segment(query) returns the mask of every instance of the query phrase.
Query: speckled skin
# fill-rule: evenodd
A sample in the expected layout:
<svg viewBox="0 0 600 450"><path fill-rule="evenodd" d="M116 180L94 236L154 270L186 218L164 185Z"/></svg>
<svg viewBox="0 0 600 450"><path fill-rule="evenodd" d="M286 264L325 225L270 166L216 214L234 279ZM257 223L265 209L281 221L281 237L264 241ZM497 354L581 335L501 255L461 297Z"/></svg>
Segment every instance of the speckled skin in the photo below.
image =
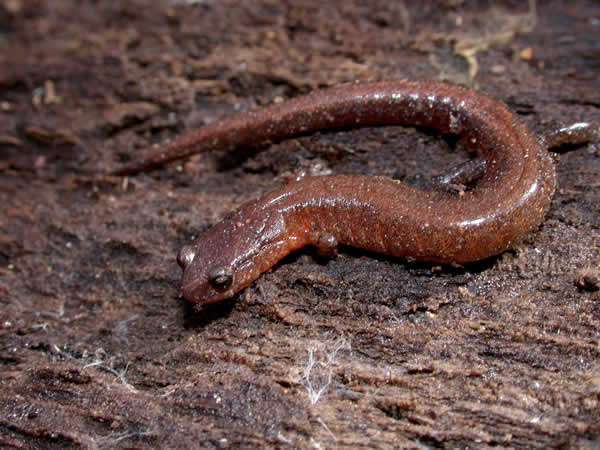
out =
<svg viewBox="0 0 600 450"><path fill-rule="evenodd" d="M486 96L465 88L443 83L398 81L348 85L319 92L265 108L239 114L190 132L142 163L119 170L119 174L134 173L192 153L260 144L315 130L337 127L394 124L426 126L461 136L485 162L485 172L475 188L460 195L440 192L426 192L389 178L348 175L309 177L290 183L258 200L250 202L199 237L192 245L184 247L177 258L183 271L181 293L188 301L206 304L228 298L248 285L290 252L307 245L315 245L324 253L333 254L338 243L396 256L438 263L466 263L498 254L509 248L526 233L537 228L549 206L555 186L554 166L542 143L503 105Z"/></svg>

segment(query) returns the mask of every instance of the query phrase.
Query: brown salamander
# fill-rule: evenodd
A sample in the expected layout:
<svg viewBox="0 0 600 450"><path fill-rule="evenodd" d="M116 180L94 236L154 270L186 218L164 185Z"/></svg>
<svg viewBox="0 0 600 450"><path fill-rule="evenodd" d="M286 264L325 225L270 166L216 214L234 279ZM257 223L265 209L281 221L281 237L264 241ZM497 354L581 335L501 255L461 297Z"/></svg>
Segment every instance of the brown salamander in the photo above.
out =
<svg viewBox="0 0 600 450"><path fill-rule="evenodd" d="M339 243L390 255L437 263L465 263L486 258L508 249L524 235L538 227L550 205L555 186L555 169L546 148L567 142L580 143L592 139L596 132L587 124L578 124L538 139L502 104L486 96L465 88L444 83L398 81L347 85L318 92L264 108L235 115L186 133L170 145L141 162L116 171L120 176L146 170L194 153L245 146L255 146L307 132L331 128L399 124L425 126L460 136L476 154L481 177L474 189L458 194L418 190L394 179L356 175L338 175L311 177L292 182L260 199L250 202L203 234L192 244L182 248L177 259L183 270L181 293L188 301L206 304L228 298L247 286L289 253L307 245L314 245L323 254L334 255Z"/></svg>

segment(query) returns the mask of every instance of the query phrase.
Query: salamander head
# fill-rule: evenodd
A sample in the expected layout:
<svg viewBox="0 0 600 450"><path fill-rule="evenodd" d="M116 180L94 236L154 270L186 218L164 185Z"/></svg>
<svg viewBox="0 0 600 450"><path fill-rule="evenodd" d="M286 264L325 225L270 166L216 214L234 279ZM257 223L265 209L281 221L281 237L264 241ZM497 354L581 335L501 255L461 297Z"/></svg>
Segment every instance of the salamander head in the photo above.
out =
<svg viewBox="0 0 600 450"><path fill-rule="evenodd" d="M281 236L283 232L282 221L263 216L253 220L249 220L238 212L230 218L219 223L204 233L191 245L184 246L176 258L183 271L180 294L190 302L205 304L213 303L231 297L252 282L289 252L281 244Z"/></svg>
<svg viewBox="0 0 600 450"><path fill-rule="evenodd" d="M224 261L212 261L212 265L206 258L203 267L193 261L198 260L200 263L200 258L205 258L202 254L196 259L200 242L195 245L186 245L180 251L177 257L177 262L184 271L182 280L181 295L186 299L193 302L202 303L212 303L232 296L235 292L232 288L235 275L230 263ZM205 270L199 271L200 267ZM208 269L208 265L212 266Z"/></svg>

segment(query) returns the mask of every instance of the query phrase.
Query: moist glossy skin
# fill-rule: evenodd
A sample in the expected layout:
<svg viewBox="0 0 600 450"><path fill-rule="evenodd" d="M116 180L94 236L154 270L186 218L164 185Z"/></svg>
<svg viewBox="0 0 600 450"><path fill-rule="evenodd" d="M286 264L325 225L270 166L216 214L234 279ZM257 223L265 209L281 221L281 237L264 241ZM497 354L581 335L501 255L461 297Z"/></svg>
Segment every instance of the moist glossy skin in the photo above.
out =
<svg viewBox="0 0 600 450"><path fill-rule="evenodd" d="M549 206L555 186L554 167L540 139L533 136L506 107L486 96L464 88L443 83L398 81L349 85L312 94L259 110L242 113L190 132L142 163L121 169L118 174L134 173L198 152L260 144L319 129L370 125L405 124L431 127L461 136L483 161L484 173L474 190L457 195L440 192L426 192L388 178L353 175L310 177L289 184L256 201L250 202L199 237L192 245L184 247L177 258L183 271L181 293L188 301L206 304L228 298L248 285L290 252L307 245L315 245L324 254L334 254L338 243L396 256L437 263L465 263L486 258L508 249L526 233L537 228ZM548 144L559 144L567 140L564 132L548 136ZM577 141L579 131L575 129L570 138Z"/></svg>

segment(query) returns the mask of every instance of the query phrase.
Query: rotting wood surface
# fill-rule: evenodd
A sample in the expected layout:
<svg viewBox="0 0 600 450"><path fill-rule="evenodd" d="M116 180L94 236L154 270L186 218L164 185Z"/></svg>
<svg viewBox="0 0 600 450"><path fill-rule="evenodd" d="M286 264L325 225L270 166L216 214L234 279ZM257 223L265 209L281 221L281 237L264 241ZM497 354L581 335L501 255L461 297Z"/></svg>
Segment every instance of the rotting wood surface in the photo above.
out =
<svg viewBox="0 0 600 450"><path fill-rule="evenodd" d="M144 175L123 179L94 177L184 131L233 112L354 80L441 79L466 84L506 102L532 128L541 132L554 122L598 121L600 105L600 5L593 1L503 2L501 6L458 1L422 2L376 2L258 1L152 2L1 0L0 5L0 430L1 447L286 447L551 447L594 448L600 445L600 294L593 290L600 262L600 153L594 144L557 157L558 189L542 229L515 250L481 263L459 268L415 264L345 248L335 260L322 261L309 249L292 255L231 301L198 311L177 297L180 272L173 257L181 246L237 206L280 185L297 171L386 175L419 185L467 156L458 148L428 130L386 127L319 133L278 143L258 152L206 155Z"/></svg>

